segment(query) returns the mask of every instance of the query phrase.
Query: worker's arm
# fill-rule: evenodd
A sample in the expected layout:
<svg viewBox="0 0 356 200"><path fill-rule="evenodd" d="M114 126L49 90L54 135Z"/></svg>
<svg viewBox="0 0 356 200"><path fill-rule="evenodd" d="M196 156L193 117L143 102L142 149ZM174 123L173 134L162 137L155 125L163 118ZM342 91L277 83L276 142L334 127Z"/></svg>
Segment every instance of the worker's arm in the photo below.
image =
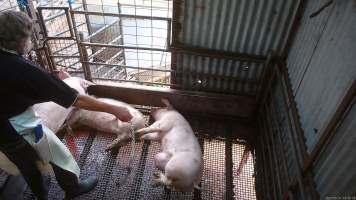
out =
<svg viewBox="0 0 356 200"><path fill-rule="evenodd" d="M87 96L89 95L80 94L72 88L67 85L62 81L55 77L50 75L37 66L32 65L26 62L25 65L30 65L22 68L23 72L19 74L27 74L26 79L22 85L25 85L27 90L25 91L35 99L31 102L32 104L45 102L52 101L66 108L68 108L73 105L73 106L88 110L95 111L105 112L110 113L114 115L122 121L126 122L131 120L132 117L129 112L127 108L117 106L99 101L93 97Z"/></svg>
<svg viewBox="0 0 356 200"><path fill-rule="evenodd" d="M97 111L110 113L114 115L122 121L126 122L131 120L132 117L127 108L106 103L98 100L88 95L78 94L78 96L76 100L73 105L73 106L84 109L93 111Z"/></svg>

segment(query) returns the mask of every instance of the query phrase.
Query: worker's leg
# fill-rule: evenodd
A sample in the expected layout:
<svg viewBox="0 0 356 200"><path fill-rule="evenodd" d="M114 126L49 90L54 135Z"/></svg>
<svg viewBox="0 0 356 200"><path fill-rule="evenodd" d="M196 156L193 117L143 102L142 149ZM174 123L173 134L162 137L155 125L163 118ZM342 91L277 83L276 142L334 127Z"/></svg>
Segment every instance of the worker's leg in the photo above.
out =
<svg viewBox="0 0 356 200"><path fill-rule="evenodd" d="M47 199L48 186L44 184L43 178L36 164L36 160L38 160L38 156L32 147L27 142L22 136L20 136L7 120L2 120L0 123L0 149L18 168L29 186L33 192L40 200Z"/></svg>
<svg viewBox="0 0 356 200"><path fill-rule="evenodd" d="M65 191L66 195L66 199L70 199L88 192L92 190L97 184L97 178L93 176L88 178L84 180L79 180L75 174L71 172L61 168L52 163L51 163L54 172L58 183L63 190Z"/></svg>

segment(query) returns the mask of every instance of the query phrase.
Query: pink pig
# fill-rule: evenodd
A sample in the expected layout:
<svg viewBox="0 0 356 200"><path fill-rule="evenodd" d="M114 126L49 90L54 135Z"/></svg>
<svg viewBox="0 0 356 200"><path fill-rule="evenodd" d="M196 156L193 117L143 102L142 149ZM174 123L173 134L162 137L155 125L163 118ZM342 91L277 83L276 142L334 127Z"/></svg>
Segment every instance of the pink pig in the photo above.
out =
<svg viewBox="0 0 356 200"><path fill-rule="evenodd" d="M168 100L162 98L162 102L166 105L166 108L153 109L151 113L155 121L151 126L138 130L136 134L141 135L141 139L148 140L153 140L160 141L161 145L161 152L155 155L155 163L156 167L164 172L164 174L160 172L154 173L153 186L164 186L171 187L178 191L191 191L195 188L197 188L202 176L203 164L201 148L196 137L195 136L192 129L186 119L172 107Z"/></svg>
<svg viewBox="0 0 356 200"><path fill-rule="evenodd" d="M55 133L59 131L62 125L70 113L72 111L73 107L67 108L65 108L53 102L43 102L45 103L35 104L33 107L37 115L42 119L42 123ZM90 82L78 77L68 77L63 80L67 85L71 87L77 91L81 94L85 94L86 90L88 86L93 84L94 83Z"/></svg>
<svg viewBox="0 0 356 200"><path fill-rule="evenodd" d="M117 135L117 137L112 143L108 145L106 150L109 150L121 146L131 138L131 124L135 130L145 127L145 120L141 112L140 112L131 106L123 102L117 100L104 98L97 98L97 100L116 105L121 106L127 107L130 113L133 117L130 123L123 122L118 119L113 115L108 113L91 111L80 109L75 109L69 117L66 124L70 127L81 125L84 125L99 131L110 133L113 133Z"/></svg>

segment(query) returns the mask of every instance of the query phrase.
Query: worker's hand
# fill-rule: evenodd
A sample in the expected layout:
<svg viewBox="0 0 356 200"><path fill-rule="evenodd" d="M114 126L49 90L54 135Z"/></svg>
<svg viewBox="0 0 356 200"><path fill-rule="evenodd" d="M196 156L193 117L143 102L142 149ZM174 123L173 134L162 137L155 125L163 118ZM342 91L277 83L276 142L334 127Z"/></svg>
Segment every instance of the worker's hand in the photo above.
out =
<svg viewBox="0 0 356 200"><path fill-rule="evenodd" d="M126 107L116 106L115 105L113 112L112 110L112 114L113 114L119 119L124 122L129 122L132 118L133 117L130 113L128 109Z"/></svg>

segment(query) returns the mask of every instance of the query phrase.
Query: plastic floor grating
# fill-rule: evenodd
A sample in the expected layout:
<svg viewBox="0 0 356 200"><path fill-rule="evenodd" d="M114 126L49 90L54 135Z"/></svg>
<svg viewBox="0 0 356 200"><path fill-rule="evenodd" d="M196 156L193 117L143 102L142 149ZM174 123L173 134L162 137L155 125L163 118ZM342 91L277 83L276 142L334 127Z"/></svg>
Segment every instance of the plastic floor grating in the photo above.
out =
<svg viewBox="0 0 356 200"><path fill-rule="evenodd" d="M72 141L68 143L67 134L62 141L68 146L76 144L76 153L75 157L81 169L81 178L86 178L92 175L99 176L99 181L97 187L89 193L76 198L76 200L100 200L104 199L153 200L170 199L179 200L192 199L196 200L203 199L241 199L245 200L256 199L254 183L254 160L250 151L245 158L244 153L246 145L236 141L214 136L212 135L223 135L227 133L216 134L217 131L223 131L228 132L223 127L227 124L219 125L215 125L209 121L202 121L202 118L196 119L193 118L189 120L203 149L204 165L204 170L201 185L201 190L194 190L194 192L178 192L160 187L151 187L151 179L153 174L157 169L154 165L154 155L160 151L160 146L158 142L146 142L140 141L136 143L136 148L134 160L131 164L131 170L129 174L127 169L130 158L131 145L128 144L122 147L115 152L105 152L105 147L115 138L113 135L98 133L92 130L85 129L78 131ZM49 199L58 200L64 198L64 193L60 188L57 183L53 173L47 176L50 183ZM31 200L35 198L28 187L24 194L26 200Z"/></svg>

